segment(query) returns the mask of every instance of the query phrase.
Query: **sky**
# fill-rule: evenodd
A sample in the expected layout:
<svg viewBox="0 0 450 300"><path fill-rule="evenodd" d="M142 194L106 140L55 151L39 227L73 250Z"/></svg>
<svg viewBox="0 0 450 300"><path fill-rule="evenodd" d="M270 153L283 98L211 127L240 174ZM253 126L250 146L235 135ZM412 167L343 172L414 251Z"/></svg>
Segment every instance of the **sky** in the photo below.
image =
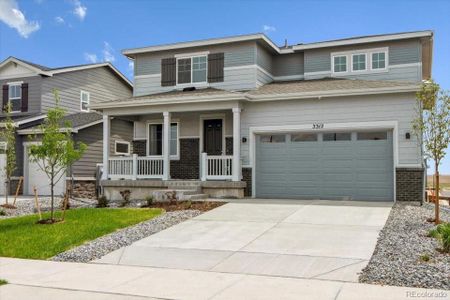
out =
<svg viewBox="0 0 450 300"><path fill-rule="evenodd" d="M55 67L97 62L110 61L128 77L132 78L132 63L121 54L121 50L130 48L176 42L262 32L269 36L276 44L283 45L286 38L289 44L305 43L363 35L390 33L430 29L434 31L433 77L445 90L450 88L450 1L405 1L378 1L372 0L336 1L269 1L265 0L249 1L243 0L201 1L188 0L182 1L100 0L0 0L0 60L13 56L51 67ZM450 174L450 154L442 163L441 173Z"/></svg>

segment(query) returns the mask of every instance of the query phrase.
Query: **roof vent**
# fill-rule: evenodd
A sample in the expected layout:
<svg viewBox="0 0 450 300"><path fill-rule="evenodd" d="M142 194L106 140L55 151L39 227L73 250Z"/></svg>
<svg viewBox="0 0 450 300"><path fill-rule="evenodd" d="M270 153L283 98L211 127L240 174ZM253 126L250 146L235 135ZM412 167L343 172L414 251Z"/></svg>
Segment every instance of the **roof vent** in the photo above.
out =
<svg viewBox="0 0 450 300"><path fill-rule="evenodd" d="M187 88L183 88L183 92L188 92L197 90L196 89L196 87L185 87Z"/></svg>

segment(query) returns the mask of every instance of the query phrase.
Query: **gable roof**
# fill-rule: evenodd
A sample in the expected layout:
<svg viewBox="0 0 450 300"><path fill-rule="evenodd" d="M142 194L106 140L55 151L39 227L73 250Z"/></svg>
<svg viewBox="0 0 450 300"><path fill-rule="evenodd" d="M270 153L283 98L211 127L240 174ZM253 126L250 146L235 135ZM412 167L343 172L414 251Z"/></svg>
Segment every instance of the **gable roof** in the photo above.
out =
<svg viewBox="0 0 450 300"><path fill-rule="evenodd" d="M122 54L130 58L134 58L134 55L141 53L145 53L180 49L194 47L207 46L248 41L258 41L264 44L279 54L288 53L292 53L296 51L301 51L309 49L358 44L385 41L407 39L414 38L429 37L433 37L433 31L429 30L423 30L425 31L404 32L398 33L374 35L360 36L342 39L293 45L285 47L279 47L269 38L263 33L259 33L243 35L239 35L219 38L206 39L186 42L182 42L127 49L122 50Z"/></svg>
<svg viewBox="0 0 450 300"><path fill-rule="evenodd" d="M0 63L0 68L11 62L22 65L31 69L37 73L43 75L51 77L55 74L77 71L90 69L94 68L105 67L109 68L112 72L132 88L133 86L130 80L121 73L114 65L109 62L98 63L92 64L83 64L71 66L52 68L29 62L25 60L16 58L16 57L11 56Z"/></svg>

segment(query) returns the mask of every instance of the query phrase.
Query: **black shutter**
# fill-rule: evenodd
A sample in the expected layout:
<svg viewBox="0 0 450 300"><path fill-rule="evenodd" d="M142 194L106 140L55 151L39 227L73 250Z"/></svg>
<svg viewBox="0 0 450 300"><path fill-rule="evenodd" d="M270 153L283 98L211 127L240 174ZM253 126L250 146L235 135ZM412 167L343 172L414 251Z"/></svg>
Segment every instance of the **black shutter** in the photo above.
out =
<svg viewBox="0 0 450 300"><path fill-rule="evenodd" d="M6 111L7 105L8 105L9 97L9 86L7 85L3 85L3 90L2 107L2 111Z"/></svg>
<svg viewBox="0 0 450 300"><path fill-rule="evenodd" d="M213 54L209 54L208 57L208 82L212 83L217 82L223 82L224 80L224 53L215 53Z"/></svg>
<svg viewBox="0 0 450 300"><path fill-rule="evenodd" d="M172 86L176 85L176 58L166 58L161 60L161 86Z"/></svg>
<svg viewBox="0 0 450 300"><path fill-rule="evenodd" d="M22 91L21 96L22 94L21 101L21 111L23 112L27 112L28 110L28 83L23 83L21 87L22 89Z"/></svg>

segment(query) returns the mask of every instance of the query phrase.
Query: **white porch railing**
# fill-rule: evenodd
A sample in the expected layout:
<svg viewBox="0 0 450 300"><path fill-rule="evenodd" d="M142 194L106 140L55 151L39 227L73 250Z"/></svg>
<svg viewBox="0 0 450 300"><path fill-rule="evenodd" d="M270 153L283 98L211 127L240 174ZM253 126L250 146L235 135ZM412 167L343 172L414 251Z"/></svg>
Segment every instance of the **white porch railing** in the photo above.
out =
<svg viewBox="0 0 450 300"><path fill-rule="evenodd" d="M223 180L232 179L233 171L233 155L207 155L207 153L201 153L201 181L212 180Z"/></svg>
<svg viewBox="0 0 450 300"><path fill-rule="evenodd" d="M135 153L131 156L125 157L113 157L109 159L108 177L111 179L163 179L163 157L138 157Z"/></svg>

